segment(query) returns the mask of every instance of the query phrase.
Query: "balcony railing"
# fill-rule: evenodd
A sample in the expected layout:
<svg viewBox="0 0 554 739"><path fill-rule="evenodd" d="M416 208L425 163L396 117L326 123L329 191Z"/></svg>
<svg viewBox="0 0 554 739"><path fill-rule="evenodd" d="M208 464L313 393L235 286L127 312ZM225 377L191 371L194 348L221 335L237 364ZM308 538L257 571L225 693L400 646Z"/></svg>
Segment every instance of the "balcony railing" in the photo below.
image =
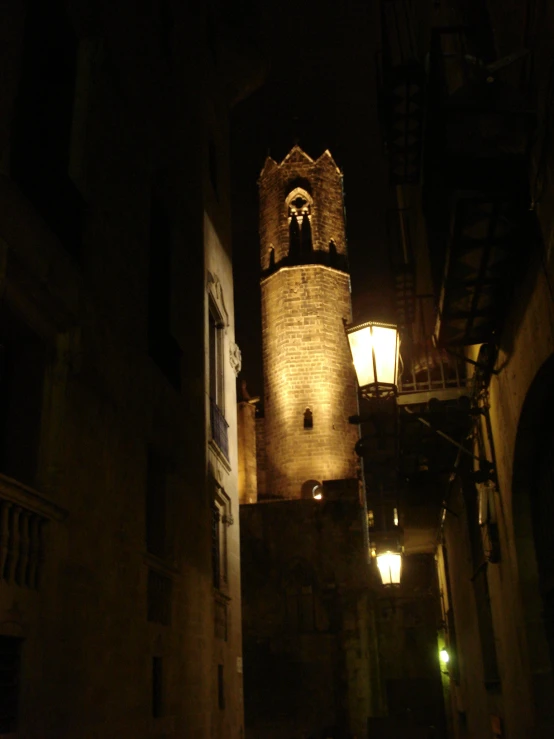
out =
<svg viewBox="0 0 554 739"><path fill-rule="evenodd" d="M417 296L415 321L410 332L403 342L404 351L401 350L403 363L399 376L399 404L411 404L426 402L432 398L440 400L450 400L466 394L466 369L463 357L459 357L443 348L436 348L431 337L435 312L433 296Z"/></svg>
<svg viewBox="0 0 554 739"><path fill-rule="evenodd" d="M65 513L31 489L0 474L0 581L33 589L39 589L42 567L45 557L45 533L50 520L63 520Z"/></svg>
<svg viewBox="0 0 554 739"><path fill-rule="evenodd" d="M210 399L210 413L211 435L212 439L228 461L229 458L228 437L228 429L229 425L226 420L221 410L213 399Z"/></svg>
<svg viewBox="0 0 554 739"><path fill-rule="evenodd" d="M423 396L436 397L440 400L457 397L465 393L466 381L465 367L462 359L448 353L443 349L436 349L427 343L415 346L414 356L405 361L402 373L399 379L400 404L423 402ZM422 396L420 399L415 399L413 395Z"/></svg>

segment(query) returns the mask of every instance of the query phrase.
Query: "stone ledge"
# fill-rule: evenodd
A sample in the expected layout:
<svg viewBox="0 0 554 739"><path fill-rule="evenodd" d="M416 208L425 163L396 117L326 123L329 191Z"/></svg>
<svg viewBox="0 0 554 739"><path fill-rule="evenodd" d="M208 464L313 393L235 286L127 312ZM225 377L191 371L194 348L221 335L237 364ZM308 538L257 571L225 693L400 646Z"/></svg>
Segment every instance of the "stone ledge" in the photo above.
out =
<svg viewBox="0 0 554 739"><path fill-rule="evenodd" d="M66 519L69 514L66 510L56 505L32 488L0 473L0 499L5 500L50 520L62 521Z"/></svg>
<svg viewBox="0 0 554 739"><path fill-rule="evenodd" d="M150 568L161 574L171 578L181 573L173 561L161 558L146 551L143 556L145 564Z"/></svg>

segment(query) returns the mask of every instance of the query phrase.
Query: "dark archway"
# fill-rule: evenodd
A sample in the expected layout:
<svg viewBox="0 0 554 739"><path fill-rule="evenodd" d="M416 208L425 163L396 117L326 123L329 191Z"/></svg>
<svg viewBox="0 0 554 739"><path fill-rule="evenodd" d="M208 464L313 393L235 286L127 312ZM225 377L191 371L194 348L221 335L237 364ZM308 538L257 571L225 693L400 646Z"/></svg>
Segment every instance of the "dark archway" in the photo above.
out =
<svg viewBox="0 0 554 739"><path fill-rule="evenodd" d="M554 694L554 539L552 531L554 512L554 425L553 421L554 403L554 355L541 367L529 389L520 415L514 452L512 487L512 509L519 578L537 726L554 728L553 698Z"/></svg>

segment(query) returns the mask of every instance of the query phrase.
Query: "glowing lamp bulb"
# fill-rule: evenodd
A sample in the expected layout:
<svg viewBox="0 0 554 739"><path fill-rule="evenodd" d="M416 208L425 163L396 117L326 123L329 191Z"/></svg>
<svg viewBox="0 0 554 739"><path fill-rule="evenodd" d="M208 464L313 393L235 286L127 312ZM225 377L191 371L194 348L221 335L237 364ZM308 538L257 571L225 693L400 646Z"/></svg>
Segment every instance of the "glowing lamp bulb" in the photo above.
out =
<svg viewBox="0 0 554 739"><path fill-rule="evenodd" d="M441 649L439 653L440 661L446 664L449 662L449 654L447 650L445 649Z"/></svg>
<svg viewBox="0 0 554 739"><path fill-rule="evenodd" d="M377 555L376 559L378 568L384 585L400 585L401 565L401 554L388 551L382 554Z"/></svg>
<svg viewBox="0 0 554 739"><path fill-rule="evenodd" d="M386 390L395 390L397 383L399 336L397 327L393 325L368 322L347 328L347 335L358 382L360 388L377 397Z"/></svg>

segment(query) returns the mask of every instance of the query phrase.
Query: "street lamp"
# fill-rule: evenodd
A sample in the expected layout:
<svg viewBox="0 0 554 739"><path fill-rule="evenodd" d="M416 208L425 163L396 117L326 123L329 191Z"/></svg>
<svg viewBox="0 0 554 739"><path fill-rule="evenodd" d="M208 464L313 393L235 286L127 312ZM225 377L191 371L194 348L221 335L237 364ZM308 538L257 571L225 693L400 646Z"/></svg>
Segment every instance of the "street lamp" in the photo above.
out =
<svg viewBox="0 0 554 739"><path fill-rule="evenodd" d="M375 559L384 586L396 586L400 584L402 563L403 541L403 529L399 526L398 509L395 502L390 495L387 500L384 494L382 490L380 493L371 495L373 508L368 512L369 541L371 554Z"/></svg>
<svg viewBox="0 0 554 739"><path fill-rule="evenodd" d="M387 586L400 584L402 558L400 553L388 551L381 554L378 554L376 558L377 565L382 579L383 585Z"/></svg>
<svg viewBox="0 0 554 739"><path fill-rule="evenodd" d="M398 524L398 511L395 494L391 496L384 491L397 488L390 488L390 469L397 466L396 420L397 408L396 397L397 393L399 350L399 333L396 325L371 321L346 327L346 332L361 395L372 404L370 418L376 427L380 438L380 450L386 452L390 444L388 428L394 429L392 443L379 481L369 497L373 499L371 515L368 521L371 553L375 558L384 586L399 585L402 565L402 530ZM363 438L357 445L357 452L364 456ZM352 417L351 421L363 422L363 417Z"/></svg>
<svg viewBox="0 0 554 739"><path fill-rule="evenodd" d="M389 324L370 322L345 327L361 394L365 398L379 398L395 396L397 389L398 360L399 352L399 336L397 326Z"/></svg>

